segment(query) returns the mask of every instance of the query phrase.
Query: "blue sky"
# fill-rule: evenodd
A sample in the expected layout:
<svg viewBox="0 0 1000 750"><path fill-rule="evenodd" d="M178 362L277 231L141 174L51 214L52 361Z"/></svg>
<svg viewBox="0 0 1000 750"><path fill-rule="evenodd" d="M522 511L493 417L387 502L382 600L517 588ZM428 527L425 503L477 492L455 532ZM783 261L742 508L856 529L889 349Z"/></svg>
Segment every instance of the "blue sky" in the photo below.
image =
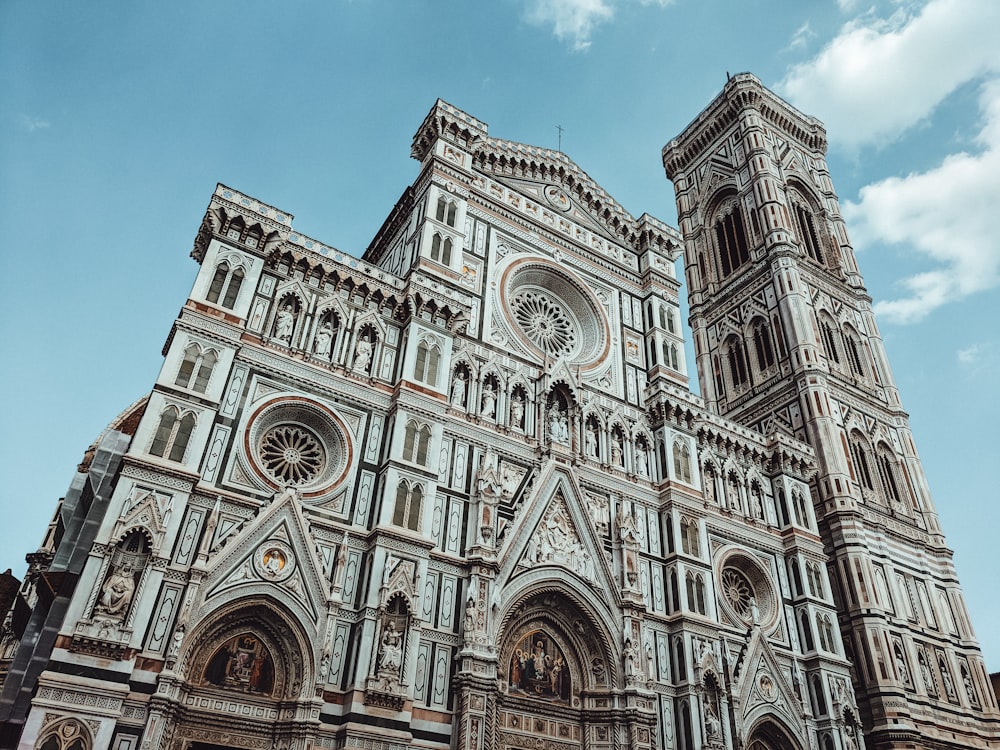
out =
<svg viewBox="0 0 1000 750"><path fill-rule="evenodd" d="M1000 180L1000 4L993 0L745 0L501 0L491 3L448 1L77 3L10 0L0 5L0 344L0 405L5 427L0 433L0 568L23 574L25 553L35 550L84 450L117 414L149 389L161 363L160 350L197 271L189 252L213 187L220 181L295 215L295 229L345 251L360 255L418 167L408 156L412 135L438 96L489 123L491 135L552 148L563 126L562 149L635 216L647 212L675 224L673 193L660 164L660 150L721 90L727 72L749 71L828 127L831 169L895 373L990 671L1000 671L997 529L1000 523L994 468L1000 445L994 425L1000 420L1000 233L995 231Z"/></svg>

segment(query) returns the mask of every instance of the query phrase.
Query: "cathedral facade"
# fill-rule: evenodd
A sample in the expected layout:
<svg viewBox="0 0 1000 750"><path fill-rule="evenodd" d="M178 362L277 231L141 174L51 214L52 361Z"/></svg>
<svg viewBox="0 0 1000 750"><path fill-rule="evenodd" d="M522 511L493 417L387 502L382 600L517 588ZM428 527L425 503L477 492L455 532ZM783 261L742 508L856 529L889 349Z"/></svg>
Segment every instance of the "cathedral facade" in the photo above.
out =
<svg viewBox="0 0 1000 750"><path fill-rule="evenodd" d="M24 579L21 617L8 616L1 648L3 747L30 750L333 748L460 750L820 749L1000 747L1000 717L828 175L823 128L743 74L664 150L664 165L677 190L679 231L647 214L635 219L563 153L490 137L486 124L439 99L414 135L412 154L421 166L360 260L294 231L290 214L222 185L214 191L193 246L199 273L163 348L164 364L150 393L119 416L88 451ZM686 362L675 265L685 259L696 361ZM701 397L688 388L688 364L698 371Z"/></svg>

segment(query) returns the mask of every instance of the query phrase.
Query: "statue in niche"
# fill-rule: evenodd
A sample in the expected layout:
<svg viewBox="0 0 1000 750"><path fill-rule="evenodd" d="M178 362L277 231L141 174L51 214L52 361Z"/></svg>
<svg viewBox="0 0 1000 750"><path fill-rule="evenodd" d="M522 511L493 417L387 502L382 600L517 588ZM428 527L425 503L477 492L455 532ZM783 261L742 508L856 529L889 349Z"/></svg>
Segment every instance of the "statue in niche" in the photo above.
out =
<svg viewBox="0 0 1000 750"><path fill-rule="evenodd" d="M511 402L510 411L510 422L511 426L517 429L523 429L525 406L524 399L519 390L515 394Z"/></svg>
<svg viewBox="0 0 1000 750"><path fill-rule="evenodd" d="M315 355L322 357L329 357L331 352L331 346L334 335L334 330L330 321L326 321L316 334L315 341Z"/></svg>
<svg viewBox="0 0 1000 750"><path fill-rule="evenodd" d="M176 630L174 634L169 648L167 652L167 659L177 658L185 635L185 627L182 623Z"/></svg>
<svg viewBox="0 0 1000 750"><path fill-rule="evenodd" d="M487 381L484 386L482 398L481 416L491 419L495 418L496 414L496 406L497 398L496 391L492 383Z"/></svg>
<svg viewBox="0 0 1000 750"><path fill-rule="evenodd" d="M98 602L95 611L110 615L124 616L134 596L135 586L134 574L129 566L125 565L115 569L105 582Z"/></svg>
<svg viewBox="0 0 1000 750"><path fill-rule="evenodd" d="M402 660L402 634L397 631L394 622L390 620L385 627L381 641L381 652L378 662L379 671L393 672L398 675Z"/></svg>
<svg viewBox="0 0 1000 750"><path fill-rule="evenodd" d="M585 447L586 455L595 459L598 455L598 444L596 427L592 424L587 424L585 431Z"/></svg>
<svg viewBox="0 0 1000 750"><path fill-rule="evenodd" d="M456 370L451 386L450 397L451 404L457 407L464 407L466 403L466 380L461 370Z"/></svg>
<svg viewBox="0 0 1000 750"><path fill-rule="evenodd" d="M624 671L627 684L632 682L637 675L637 664L638 654L633 646L630 638L626 638L623 649Z"/></svg>
<svg viewBox="0 0 1000 750"><path fill-rule="evenodd" d="M754 484L751 489L751 511L753 516L759 520L764 520L764 513L760 487L756 484Z"/></svg>
<svg viewBox="0 0 1000 750"><path fill-rule="evenodd" d="M648 459L645 448L640 444L636 444L636 451L635 460L636 468L636 472L639 476L646 477L649 475L648 466Z"/></svg>
<svg viewBox="0 0 1000 750"><path fill-rule="evenodd" d="M275 333L276 338L287 343L291 340L295 318L293 309L291 304L286 304L277 314L276 320Z"/></svg>
<svg viewBox="0 0 1000 750"><path fill-rule="evenodd" d="M352 370L356 373L368 373L372 357L373 345L366 334L357 340L354 363Z"/></svg>
<svg viewBox="0 0 1000 750"><path fill-rule="evenodd" d="M705 713L705 721L706 737L709 739L715 739L720 737L721 733L721 723L711 706L707 706Z"/></svg>
<svg viewBox="0 0 1000 750"><path fill-rule="evenodd" d="M621 438L616 431L612 431L611 440L611 460L612 464L619 467L623 466L623 454Z"/></svg>

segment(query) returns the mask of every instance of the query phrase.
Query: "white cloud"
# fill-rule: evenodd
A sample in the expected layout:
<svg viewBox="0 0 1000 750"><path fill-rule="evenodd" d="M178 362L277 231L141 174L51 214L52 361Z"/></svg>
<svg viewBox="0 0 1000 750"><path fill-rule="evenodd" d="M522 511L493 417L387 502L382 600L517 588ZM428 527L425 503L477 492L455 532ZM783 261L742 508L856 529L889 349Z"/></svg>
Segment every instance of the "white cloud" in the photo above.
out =
<svg viewBox="0 0 1000 750"><path fill-rule="evenodd" d="M801 49L805 48L810 40L817 35L812 30L808 21L807 21L795 31L789 45L789 49Z"/></svg>
<svg viewBox="0 0 1000 750"><path fill-rule="evenodd" d="M930 0L915 13L900 8L889 19L866 16L848 23L815 58L793 67L776 88L803 111L816 113L826 124L833 143L852 148L868 143L889 142L930 114L937 104L960 85L988 73L1000 71L1000 44L996 33L1000 26L1000 3L995 0Z"/></svg>
<svg viewBox="0 0 1000 750"><path fill-rule="evenodd" d="M862 188L858 203L845 202L843 212L859 247L880 243L897 244L914 250L932 263L933 269L907 277L900 282L906 293L901 298L877 303L874 308L878 314L894 322L907 323L919 321L939 306L1000 285L1000 236L996 231L997 208L1000 204L1000 78L984 84L979 100L985 122L977 139L982 148L980 153L961 153L948 156L937 167L926 172L886 179Z"/></svg>
<svg viewBox="0 0 1000 750"><path fill-rule="evenodd" d="M583 51L590 47L592 33L598 25L609 21L613 18L616 6L623 4L627 0L527 0L525 16L529 22L538 25L552 25L554 34L560 41L569 42L575 51ZM673 0L631 0L644 5L656 3L661 6L667 6Z"/></svg>
<svg viewBox="0 0 1000 750"><path fill-rule="evenodd" d="M50 128L51 123L39 117L25 114L19 114L19 123L21 127L30 133L40 130Z"/></svg>
<svg viewBox="0 0 1000 750"><path fill-rule="evenodd" d="M1000 359L996 348L992 342L977 343L956 352L957 360L968 375L976 376L981 375L991 375L997 371Z"/></svg>

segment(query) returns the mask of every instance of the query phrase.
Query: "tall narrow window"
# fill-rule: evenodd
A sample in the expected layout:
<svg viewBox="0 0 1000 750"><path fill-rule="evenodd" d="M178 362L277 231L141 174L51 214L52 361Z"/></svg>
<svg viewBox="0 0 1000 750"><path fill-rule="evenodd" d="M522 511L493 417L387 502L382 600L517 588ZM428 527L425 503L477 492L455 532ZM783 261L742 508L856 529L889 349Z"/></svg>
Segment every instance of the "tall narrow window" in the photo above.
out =
<svg viewBox="0 0 1000 750"><path fill-rule="evenodd" d="M396 494L393 518L393 524L402 527L415 531L419 531L422 496L422 490L420 485L412 485L404 481L398 485Z"/></svg>
<svg viewBox="0 0 1000 750"><path fill-rule="evenodd" d="M430 428L426 425L418 425L416 421L410 420L407 425L404 436L403 459L422 465L426 465L431 433Z"/></svg>
<svg viewBox="0 0 1000 750"><path fill-rule="evenodd" d="M824 259L820 242L816 230L813 216L802 204L796 204L794 208L798 226L798 232L803 248L808 256L815 261L819 263L824 263Z"/></svg>
<svg viewBox="0 0 1000 750"><path fill-rule="evenodd" d="M449 202L446 216L445 221L447 225L452 227L456 226L457 207L455 203Z"/></svg>
<svg viewBox="0 0 1000 750"><path fill-rule="evenodd" d="M726 342L726 352L731 380L734 386L739 389L746 387L749 383L746 354L742 340L738 336L734 335L729 337Z"/></svg>
<svg viewBox="0 0 1000 750"><path fill-rule="evenodd" d="M179 462L183 461L185 452L196 422L194 415L190 412L179 418L178 410L174 407L168 407L162 414L149 451L151 455L168 458L169 460Z"/></svg>
<svg viewBox="0 0 1000 750"><path fill-rule="evenodd" d="M758 367L763 371L767 370L775 364L774 352L769 327L766 322L762 320L758 320L754 325L753 330L753 335L755 351L757 358Z"/></svg>
<svg viewBox="0 0 1000 750"><path fill-rule="evenodd" d="M897 479L897 464L887 448L883 445L879 445L877 461L881 481L886 499L899 503L902 500Z"/></svg>
<svg viewBox="0 0 1000 750"><path fill-rule="evenodd" d="M445 238L443 244L441 255L441 263L444 265L450 265L452 253L453 243L450 238Z"/></svg>
<svg viewBox="0 0 1000 750"><path fill-rule="evenodd" d="M217 361L217 355L211 350L203 353L197 344L192 344L187 347L174 384L180 387L192 389L200 393L205 393L212 372Z"/></svg>
<svg viewBox="0 0 1000 750"><path fill-rule="evenodd" d="M837 344L835 330L835 324L830 320L824 317L820 319L819 323L822 340L826 353L828 359L839 365L841 361L839 350Z"/></svg>
<svg viewBox="0 0 1000 750"><path fill-rule="evenodd" d="M723 277L728 276L744 264L749 261L749 248L747 243L744 222L738 205L733 205L731 213L721 218L715 225L715 230Z"/></svg>
<svg viewBox="0 0 1000 750"><path fill-rule="evenodd" d="M445 216L447 208L447 202L444 197L439 197L437 202L435 218L439 221L443 222L445 220Z"/></svg>
<svg viewBox="0 0 1000 750"><path fill-rule="evenodd" d="M218 304L229 309L234 307L244 279L244 271L239 268L232 270L227 262L223 261L217 268L206 296L207 301Z"/></svg>
<svg viewBox="0 0 1000 750"><path fill-rule="evenodd" d="M866 448L859 434L853 433L850 440L851 457L854 464L857 476L857 480L862 487L871 490L875 489L872 477L868 455Z"/></svg>
<svg viewBox="0 0 1000 750"><path fill-rule="evenodd" d="M433 385L437 385L438 372L440 361L440 347L426 341L421 341L417 348L414 369L414 378L418 381L427 383Z"/></svg>

